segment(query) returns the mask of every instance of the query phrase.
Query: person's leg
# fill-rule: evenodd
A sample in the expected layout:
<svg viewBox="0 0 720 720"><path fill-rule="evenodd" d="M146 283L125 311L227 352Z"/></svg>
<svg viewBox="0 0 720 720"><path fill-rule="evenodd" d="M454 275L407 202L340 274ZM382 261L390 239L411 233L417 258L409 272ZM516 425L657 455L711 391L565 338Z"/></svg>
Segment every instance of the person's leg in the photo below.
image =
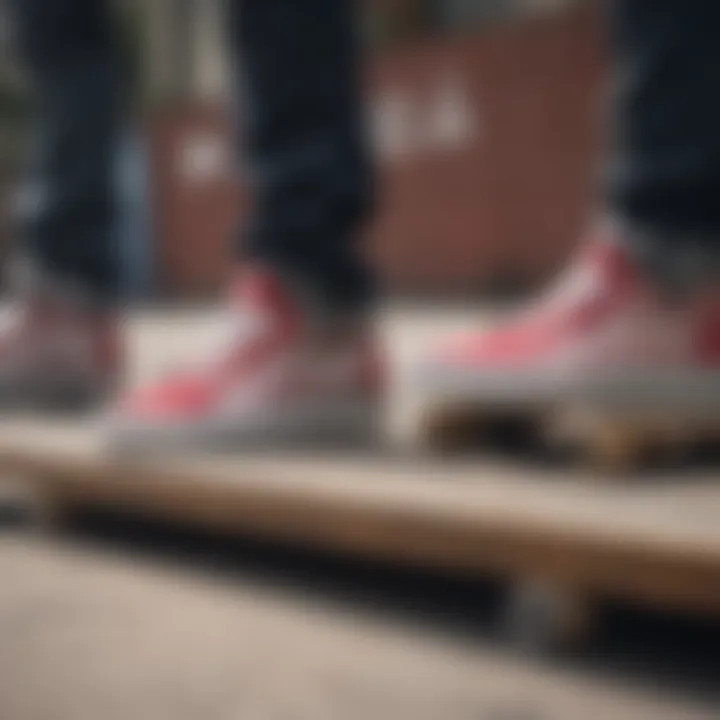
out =
<svg viewBox="0 0 720 720"><path fill-rule="evenodd" d="M355 0L230 0L230 29L236 97L246 173L255 200L251 219L240 240L239 254L261 261L297 279L323 303L339 307L364 308L372 293L369 273L360 259L357 246L359 230L371 206L371 171L365 139L360 96L359 59Z"/></svg>
<svg viewBox="0 0 720 720"><path fill-rule="evenodd" d="M209 437L231 439L240 446L264 441L307 440L318 442L372 432L380 387L380 368L370 326L371 277L360 258L359 233L371 202L371 172L364 138L354 0L230 0L229 22L240 138L244 138L244 176L252 196L253 212L238 246L239 279L233 294L227 347L199 371L133 392L120 415L111 443L120 448L148 444L208 442Z"/></svg>
<svg viewBox="0 0 720 720"><path fill-rule="evenodd" d="M119 73L113 46L107 3L101 0L11 0L18 31L18 46L32 86L37 109L36 165L23 221L25 248L30 260L41 274L77 286L105 300L115 301L119 286L119 264L115 244L115 199L113 193L113 166L119 118Z"/></svg>
<svg viewBox="0 0 720 720"><path fill-rule="evenodd" d="M430 417L442 425L448 408L480 409L485 418L499 407L546 415L549 410L558 421L568 420L566 430L591 443L608 433L630 449L627 439L645 432L680 441L717 428L720 412L715 399L720 391L720 159L720 99L715 91L720 79L720 6L712 0L693 0L680 4L671 0L616 0L612 8L615 89L610 106L614 141L608 165L608 180L601 203L606 218L589 234L559 285L510 321L441 346L420 368L417 385L429 408ZM661 429L643 424L659 416L668 422Z"/></svg>
<svg viewBox="0 0 720 720"><path fill-rule="evenodd" d="M697 273L719 273L720 264L720 96L715 90L720 82L720 5L712 0L691 0L680 5L672 0L614 0L610 7L614 78L612 116L612 146L607 169L606 193L610 212L624 224L649 263L668 280L683 280L679 275L686 274L689 283Z"/></svg>
<svg viewBox="0 0 720 720"><path fill-rule="evenodd" d="M17 296L15 321L0 332L0 404L99 402L114 383L120 360L116 329L120 269L115 246L113 179L113 161L116 132L119 123L117 71L110 37L108 7L100 0L11 0L12 17L17 30L17 45L34 95L37 118L32 181L20 204L20 257L11 262L9 281Z"/></svg>

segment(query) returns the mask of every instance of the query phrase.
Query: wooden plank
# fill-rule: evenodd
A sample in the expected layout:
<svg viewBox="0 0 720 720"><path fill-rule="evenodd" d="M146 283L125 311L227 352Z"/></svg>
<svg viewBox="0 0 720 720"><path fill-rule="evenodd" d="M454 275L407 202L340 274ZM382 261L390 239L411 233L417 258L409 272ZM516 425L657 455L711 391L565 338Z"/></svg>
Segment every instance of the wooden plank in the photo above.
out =
<svg viewBox="0 0 720 720"><path fill-rule="evenodd" d="M613 483L597 474L548 468L532 470L507 463L457 462L355 455L257 454L239 457L169 455L161 458L115 459L101 453L96 424L74 425L26 420L0 423L0 469L20 476L69 504L97 504L227 532L252 533L375 558L459 572L503 574L548 582L579 592L623 597L660 606L714 614L720 611L720 492L715 473L677 478L646 478L634 484Z"/></svg>

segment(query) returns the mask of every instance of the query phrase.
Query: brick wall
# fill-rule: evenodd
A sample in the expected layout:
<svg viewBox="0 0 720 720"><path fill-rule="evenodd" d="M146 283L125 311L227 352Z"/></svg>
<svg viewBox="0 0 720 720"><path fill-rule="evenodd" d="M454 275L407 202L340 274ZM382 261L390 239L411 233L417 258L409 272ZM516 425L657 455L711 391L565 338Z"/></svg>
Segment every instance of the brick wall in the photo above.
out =
<svg viewBox="0 0 720 720"><path fill-rule="evenodd" d="M377 57L369 68L370 95L377 134L381 192L379 213L368 236L368 247L390 292L444 294L485 292L509 284L531 285L550 275L568 254L590 211L602 135L600 119L604 57L601 26L594 7L585 7L498 28L489 33L428 41ZM229 237L249 206L242 184L234 179L229 123L220 107L196 107L163 111L151 120L157 227L157 259L160 291L170 296L206 296L219 289L229 266Z"/></svg>

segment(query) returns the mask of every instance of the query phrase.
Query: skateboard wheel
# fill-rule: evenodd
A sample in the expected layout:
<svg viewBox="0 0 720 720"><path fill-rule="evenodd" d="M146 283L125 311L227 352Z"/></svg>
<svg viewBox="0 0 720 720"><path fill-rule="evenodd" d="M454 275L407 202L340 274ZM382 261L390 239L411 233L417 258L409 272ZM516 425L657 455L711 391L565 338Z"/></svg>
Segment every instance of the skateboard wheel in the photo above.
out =
<svg viewBox="0 0 720 720"><path fill-rule="evenodd" d="M34 510L33 515L38 529L41 533L51 535L60 534L65 531L69 527L73 513L70 505L59 498L51 494L47 494L39 498Z"/></svg>
<svg viewBox="0 0 720 720"><path fill-rule="evenodd" d="M573 412L565 412L547 425L546 441L550 447L560 447L571 452L573 456L602 470L616 473L630 471L673 455L680 447L680 437L669 428L647 419L638 418L634 421L577 409Z"/></svg>
<svg viewBox="0 0 720 720"><path fill-rule="evenodd" d="M594 436L588 439L587 454L592 462L603 469L614 471L626 471L638 466L647 455L650 444L648 436L639 429L626 427L621 425L606 424L597 428Z"/></svg>
<svg viewBox="0 0 720 720"><path fill-rule="evenodd" d="M471 408L454 405L455 406L435 407L428 410L422 415L419 428L419 445L431 451L443 453L466 449L474 445L481 433L483 423L479 413Z"/></svg>
<svg viewBox="0 0 720 720"><path fill-rule="evenodd" d="M590 634L591 622L591 613L585 599L575 593L547 583L530 581L516 583L511 589L504 615L503 631L506 639L510 645L526 654L535 655L550 655L571 651L584 643Z"/></svg>

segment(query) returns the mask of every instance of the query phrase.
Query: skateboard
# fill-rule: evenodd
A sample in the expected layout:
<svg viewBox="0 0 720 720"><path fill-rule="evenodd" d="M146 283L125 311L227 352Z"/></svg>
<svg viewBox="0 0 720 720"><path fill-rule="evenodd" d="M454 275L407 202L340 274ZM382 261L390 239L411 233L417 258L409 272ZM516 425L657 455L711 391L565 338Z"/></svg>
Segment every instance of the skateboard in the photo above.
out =
<svg viewBox="0 0 720 720"><path fill-rule="evenodd" d="M646 477L643 483L613 483L599 470L547 466L530 468L512 460L450 459L340 451L313 454L296 451L234 455L178 452L135 458L111 456L102 451L97 427L88 422L25 418L0 422L0 473L31 487L44 509L47 522L58 523L78 509L109 509L227 534L246 534L378 561L464 575L503 578L508 589L505 623L508 636L524 648L546 650L577 644L593 627L601 601L617 599L655 608L713 616L720 615L720 488L716 472L699 470L677 477Z"/></svg>
<svg viewBox="0 0 720 720"><path fill-rule="evenodd" d="M678 466L702 457L717 459L720 452L720 410L717 417L688 419L671 412L602 411L597 408L580 406L558 407L549 404L545 407L489 408L454 402L436 404L423 413L414 441L415 445L444 455L485 445L490 447L508 437L520 438L523 444L530 444L541 453L563 457L612 473Z"/></svg>

